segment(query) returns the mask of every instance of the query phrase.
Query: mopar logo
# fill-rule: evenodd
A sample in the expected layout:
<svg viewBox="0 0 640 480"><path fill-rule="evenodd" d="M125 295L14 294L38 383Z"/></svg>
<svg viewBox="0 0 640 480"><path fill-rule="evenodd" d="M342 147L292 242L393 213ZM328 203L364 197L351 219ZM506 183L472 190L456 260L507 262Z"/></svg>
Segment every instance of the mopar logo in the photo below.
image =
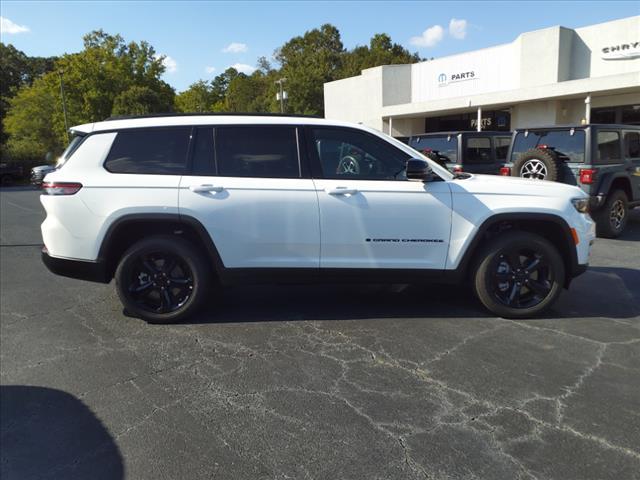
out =
<svg viewBox="0 0 640 480"><path fill-rule="evenodd" d="M443 73L439 74L438 79L438 83L440 87L459 82L477 79L478 77L475 71L465 71L467 72L453 73L449 75Z"/></svg>

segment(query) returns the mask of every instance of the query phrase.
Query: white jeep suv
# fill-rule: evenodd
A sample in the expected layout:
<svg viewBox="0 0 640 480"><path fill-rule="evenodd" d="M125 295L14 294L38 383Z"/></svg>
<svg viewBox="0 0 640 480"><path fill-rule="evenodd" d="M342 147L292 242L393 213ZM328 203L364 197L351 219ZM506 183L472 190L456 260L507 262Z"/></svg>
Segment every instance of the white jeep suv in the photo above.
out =
<svg viewBox="0 0 640 480"><path fill-rule="evenodd" d="M588 196L577 187L543 181L465 174L454 175L401 142L364 126L307 117L239 115L164 115L112 120L73 127L75 138L55 171L47 175L40 196L48 217L42 225L44 262L53 273L108 283L113 277L125 310L150 322L167 323L185 319L206 303L211 291L221 285L251 282L326 282L409 283L424 281L460 283L469 280L482 304L496 315L515 318L531 316L550 306L572 279L586 269L595 227L587 212Z"/></svg>

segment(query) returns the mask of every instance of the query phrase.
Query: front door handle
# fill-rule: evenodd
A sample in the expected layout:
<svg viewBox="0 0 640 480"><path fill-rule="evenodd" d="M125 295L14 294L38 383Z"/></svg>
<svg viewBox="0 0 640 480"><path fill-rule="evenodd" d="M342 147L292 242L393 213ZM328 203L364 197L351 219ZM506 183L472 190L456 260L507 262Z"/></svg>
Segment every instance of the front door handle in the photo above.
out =
<svg viewBox="0 0 640 480"><path fill-rule="evenodd" d="M200 185L190 185L189 190L196 193L216 192L220 192L225 188L221 186L215 186L211 184L204 184Z"/></svg>
<svg viewBox="0 0 640 480"><path fill-rule="evenodd" d="M334 188L326 188L325 191L327 194L334 195L352 195L358 193L358 190L354 188L341 187L338 187Z"/></svg>

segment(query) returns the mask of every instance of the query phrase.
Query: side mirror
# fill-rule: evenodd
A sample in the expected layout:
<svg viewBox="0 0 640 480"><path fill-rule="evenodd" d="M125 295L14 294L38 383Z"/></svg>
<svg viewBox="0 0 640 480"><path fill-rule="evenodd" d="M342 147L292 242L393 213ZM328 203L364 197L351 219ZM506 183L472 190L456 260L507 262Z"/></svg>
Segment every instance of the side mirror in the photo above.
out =
<svg viewBox="0 0 640 480"><path fill-rule="evenodd" d="M411 181L431 181L433 178L433 173L432 169L429 165L425 160L412 158L407 161L406 168L406 178Z"/></svg>

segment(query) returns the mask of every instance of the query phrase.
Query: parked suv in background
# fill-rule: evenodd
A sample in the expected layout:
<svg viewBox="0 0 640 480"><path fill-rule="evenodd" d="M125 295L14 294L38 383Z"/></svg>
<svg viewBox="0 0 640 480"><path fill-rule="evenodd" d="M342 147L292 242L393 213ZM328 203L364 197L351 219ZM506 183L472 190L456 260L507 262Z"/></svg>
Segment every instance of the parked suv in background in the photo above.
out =
<svg viewBox="0 0 640 480"><path fill-rule="evenodd" d="M410 146L453 172L464 172L484 174L499 174L500 169L506 161L509 147L511 142L511 132L486 131L480 132L462 131L460 132L447 132L423 134L410 137L409 142Z"/></svg>
<svg viewBox="0 0 640 480"><path fill-rule="evenodd" d="M519 177L560 182L578 186L591 197L591 214L596 222L598 236L613 238L623 233L629 216L629 209L640 205L640 126L622 125L592 124L579 126L557 126L515 130L509 154L510 163L505 164L500 173Z"/></svg>
<svg viewBox="0 0 640 480"><path fill-rule="evenodd" d="M401 142L364 126L305 117L200 115L120 119L79 126L72 130L80 138L74 151L46 178L40 198L48 216L42 225L44 262L53 273L104 282L115 278L118 294L127 311L151 322L168 323L186 318L212 298L210 292L221 284L305 282L313 281L381 283L408 283L425 280L456 283L470 280L479 299L492 313L507 317L529 317L550 306L573 278L585 270L594 233L593 223L586 212L588 197L577 187L494 176L454 175Z"/></svg>

